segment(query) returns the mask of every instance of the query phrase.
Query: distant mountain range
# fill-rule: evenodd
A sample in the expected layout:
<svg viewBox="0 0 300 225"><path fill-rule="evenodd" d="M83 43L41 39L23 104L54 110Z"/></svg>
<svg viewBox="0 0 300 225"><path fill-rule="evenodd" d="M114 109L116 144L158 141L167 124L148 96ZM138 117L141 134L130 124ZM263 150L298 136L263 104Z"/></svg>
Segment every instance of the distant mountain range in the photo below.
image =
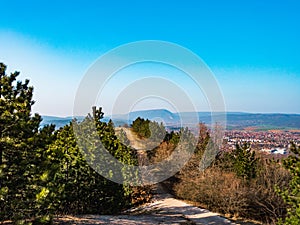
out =
<svg viewBox="0 0 300 225"><path fill-rule="evenodd" d="M41 123L41 126L44 126L48 124L53 124L55 125L57 129L66 125L70 123L72 119L72 117L63 117L47 116L42 116L42 120L43 119Z"/></svg>
<svg viewBox="0 0 300 225"><path fill-rule="evenodd" d="M236 129L238 130L247 128L257 130L280 129L296 129L300 130L300 114L291 114L269 113L254 113L232 112L227 112L226 115L227 129ZM181 121L183 121L190 124L197 115L200 121L208 125L211 125L211 112L197 112L196 114L192 112L174 113L164 109L157 109L155 110L147 110L131 112L128 114L121 114L103 117L103 121L109 121L111 118L116 126L120 126L126 124L130 124L138 117L139 117L160 122L164 122L165 125L170 128L175 128L180 125ZM42 126L46 124L55 124L57 128L61 127L71 122L72 117L64 117L42 116L43 120L42 122ZM84 117L80 117L81 119Z"/></svg>

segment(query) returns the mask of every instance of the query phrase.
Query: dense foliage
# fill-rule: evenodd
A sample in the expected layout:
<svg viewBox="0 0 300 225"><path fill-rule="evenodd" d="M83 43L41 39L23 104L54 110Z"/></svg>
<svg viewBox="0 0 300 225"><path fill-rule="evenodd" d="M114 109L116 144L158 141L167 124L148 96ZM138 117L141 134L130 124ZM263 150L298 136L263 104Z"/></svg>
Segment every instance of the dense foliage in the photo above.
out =
<svg viewBox="0 0 300 225"><path fill-rule="evenodd" d="M287 215L285 219L284 224L288 224L295 225L300 224L300 147L295 145L296 144L292 143L290 149L292 153L288 158L283 161L283 164L285 168L289 171L292 177L291 181L290 179L289 187L284 189L283 190L279 188L278 190L281 195L286 203L288 204Z"/></svg>
<svg viewBox="0 0 300 225"><path fill-rule="evenodd" d="M151 121L148 119L146 119L138 117L138 118L133 121L132 126L132 130L137 134L139 138L149 138L151 142L152 141L155 142L164 140L166 133L165 127L164 127L163 123L159 123L155 121Z"/></svg>
<svg viewBox="0 0 300 225"><path fill-rule="evenodd" d="M31 108L34 103L32 100L33 88L29 86L29 79L23 83L15 80L19 75L18 71L9 75L6 74L6 66L0 62L0 220L7 219L12 219L16 221L35 216L37 217L44 215L50 206L45 206L45 198L47 190L43 181L43 173L48 169L43 157L43 153L47 147L52 141L54 126L47 126L40 129L41 116L37 115L31 116Z"/></svg>
<svg viewBox="0 0 300 225"><path fill-rule="evenodd" d="M138 117L137 119L133 121L132 126L132 130L141 138L149 138L151 136L151 132L149 127L150 121L151 120L146 119L146 120L142 118Z"/></svg>
<svg viewBox="0 0 300 225"><path fill-rule="evenodd" d="M250 144L245 142L242 146L238 144L236 144L236 148L235 149L231 154L233 164L233 168L237 176L242 178L246 180L249 180L256 177L257 169L257 163L258 159L256 158L255 153L254 151L251 151Z"/></svg>
<svg viewBox="0 0 300 225"><path fill-rule="evenodd" d="M92 168L88 164L83 153L77 144L73 131L73 125L84 127L87 121L91 121L95 124L96 132L104 147L116 158L120 161L127 164L137 164L136 153L121 143L115 135L112 122L107 123L101 122L103 115L101 109L94 108L93 116L88 115L82 122L76 121L54 132L54 125L40 127L41 117L37 114L31 116L31 108L34 103L32 99L33 88L29 86L29 79L24 82L17 81L18 71L7 76L5 64L0 63L0 221L11 220L18 224L29 223L51 223L51 216L56 213L66 213L70 214L87 213L109 214L118 212L131 204L131 194L137 195L136 188L134 193L129 185L117 184L101 176ZM97 148L86 149L90 154L95 156ZM121 175L125 175L124 171L118 171Z"/></svg>
<svg viewBox="0 0 300 225"><path fill-rule="evenodd" d="M87 213L108 214L118 212L124 208L128 202L130 193L127 187L115 183L106 179L100 175L92 168L88 164L82 152L77 145L73 132L72 125L67 125L59 130L56 134L56 140L51 144L46 153L51 164L52 170L51 168L52 175L49 181L55 183L56 195L52 202L56 201L58 206L57 210L59 213L78 214ZM104 129L99 132L103 133L107 130ZM107 124L102 124L105 126L110 126ZM103 138L107 138L106 134ZM119 140L115 139L115 143Z"/></svg>

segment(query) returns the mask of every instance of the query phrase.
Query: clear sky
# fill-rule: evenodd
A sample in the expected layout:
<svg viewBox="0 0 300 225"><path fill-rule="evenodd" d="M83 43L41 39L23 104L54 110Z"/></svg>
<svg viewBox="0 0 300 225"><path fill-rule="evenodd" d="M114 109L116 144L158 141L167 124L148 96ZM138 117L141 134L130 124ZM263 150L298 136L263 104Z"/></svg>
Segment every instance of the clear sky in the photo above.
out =
<svg viewBox="0 0 300 225"><path fill-rule="evenodd" d="M267 112L300 113L300 5L300 1L260 1L256 0L234 1L214 1L164 1L160 0L142 1L55 1L0 1L1 8L0 19L0 60L9 66L8 71L19 70L22 74L21 78L29 78L36 89L34 96L36 103L33 110L44 115L68 116L72 114L75 93L82 77L92 63L105 52L120 45L139 40L162 40L176 43L189 49L200 56L215 74L223 93L226 105L228 111Z"/></svg>

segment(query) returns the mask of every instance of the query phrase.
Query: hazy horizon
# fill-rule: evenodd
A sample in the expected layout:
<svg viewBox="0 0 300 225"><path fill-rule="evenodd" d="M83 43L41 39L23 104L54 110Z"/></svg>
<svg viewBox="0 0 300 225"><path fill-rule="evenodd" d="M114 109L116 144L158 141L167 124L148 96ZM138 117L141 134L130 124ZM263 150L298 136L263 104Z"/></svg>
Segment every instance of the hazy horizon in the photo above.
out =
<svg viewBox="0 0 300 225"><path fill-rule="evenodd" d="M300 113L295 113L277 112L254 112L236 111L226 111L224 112L214 112L217 113L223 113L227 114L228 113L253 114L277 114L296 115L300 115ZM39 114L42 116L52 117L61 118L78 117L83 117L87 115L75 116L71 115L65 116L54 115L44 114ZM143 111L149 111L162 110L166 110L164 109L158 108L156 109L146 109L134 111L128 112L131 113ZM178 112L174 112L170 111L170 112L175 114L178 113L192 113L194 112L188 111ZM207 111L195 111L198 113L211 113L213 112ZM104 112L104 117L107 117L112 116L105 113L105 110ZM125 114L112 114L115 115L125 115L128 113L123 113ZM91 110L90 114L92 112Z"/></svg>

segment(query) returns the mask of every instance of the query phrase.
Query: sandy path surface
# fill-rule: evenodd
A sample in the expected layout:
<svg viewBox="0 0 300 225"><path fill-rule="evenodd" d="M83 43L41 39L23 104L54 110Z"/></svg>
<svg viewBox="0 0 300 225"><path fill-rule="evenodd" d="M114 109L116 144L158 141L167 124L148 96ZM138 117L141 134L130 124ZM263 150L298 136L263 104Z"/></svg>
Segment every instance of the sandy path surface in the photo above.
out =
<svg viewBox="0 0 300 225"><path fill-rule="evenodd" d="M100 215L88 215L73 217L71 216L59 217L55 220L55 224L83 224L87 225L96 224L113 224L136 225L168 224L178 225L193 224L210 224L215 225L232 224L238 224L231 221L207 210L195 207L180 200L176 199L171 195L166 193L160 185L157 185L155 189L155 194L152 202L126 211L121 215L112 216Z"/></svg>
<svg viewBox="0 0 300 225"><path fill-rule="evenodd" d="M143 141L139 139L135 133L129 128L122 127L119 127L115 128L116 135L118 136L121 129L126 133L126 135L130 142L130 146L133 148L137 150L142 150L146 149L145 143L143 143Z"/></svg>

